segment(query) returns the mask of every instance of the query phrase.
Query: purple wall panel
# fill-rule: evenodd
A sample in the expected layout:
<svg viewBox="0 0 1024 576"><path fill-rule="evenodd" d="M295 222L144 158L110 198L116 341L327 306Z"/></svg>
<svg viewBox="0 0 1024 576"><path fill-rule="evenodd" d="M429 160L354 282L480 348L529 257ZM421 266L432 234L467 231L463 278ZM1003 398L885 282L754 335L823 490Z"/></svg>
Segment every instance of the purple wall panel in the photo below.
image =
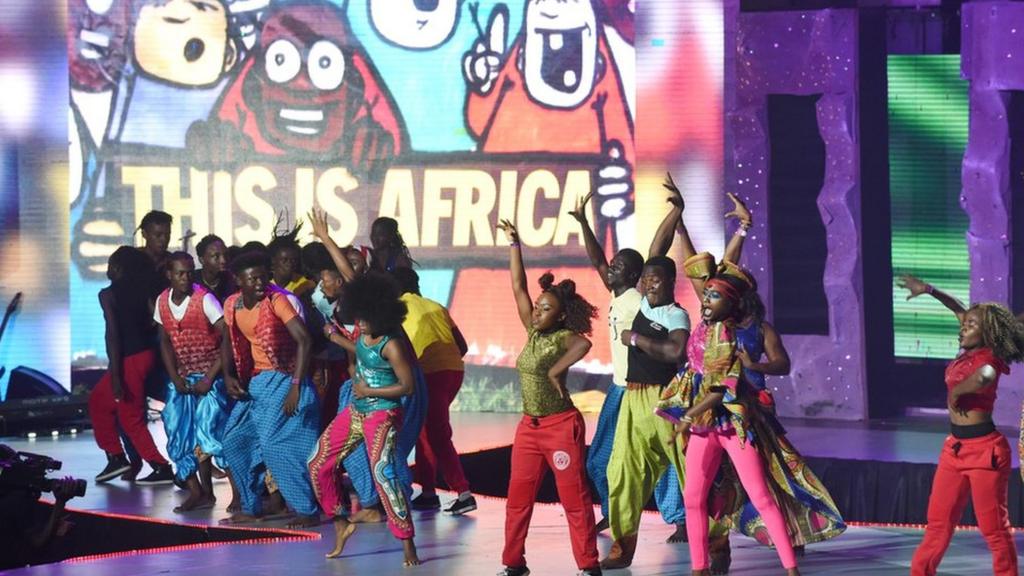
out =
<svg viewBox="0 0 1024 576"><path fill-rule="evenodd" d="M824 281L830 316L828 336L783 335L794 364L789 377L769 379L769 385L775 388L781 415L858 420L867 416L864 358L863 297L861 280L859 147L857 132L857 13L851 9L808 12L745 13L738 16L735 62L735 98L727 98L727 120L733 133L726 180L732 190L748 200L757 217L744 251L743 263L756 274L771 316L772 270L767 224L769 148L766 107L768 94L822 95L817 105L819 129L827 150L825 182L817 202L826 231L829 252Z"/></svg>
<svg viewBox="0 0 1024 576"><path fill-rule="evenodd" d="M970 127L963 165L961 206L969 217L967 240L971 263L971 302L1008 302L1011 291L1011 270L1010 235L1013 231L1010 180L1010 147L1007 109L1009 98L1008 90L1024 90L1024 4L1004 2L972 2L963 6L962 31L962 73L970 83ZM1000 425L1014 425L1017 421L1024 394L1024 370L1018 364L1001 384L995 418ZM1024 225L1018 224L1016 228L1024 234Z"/></svg>

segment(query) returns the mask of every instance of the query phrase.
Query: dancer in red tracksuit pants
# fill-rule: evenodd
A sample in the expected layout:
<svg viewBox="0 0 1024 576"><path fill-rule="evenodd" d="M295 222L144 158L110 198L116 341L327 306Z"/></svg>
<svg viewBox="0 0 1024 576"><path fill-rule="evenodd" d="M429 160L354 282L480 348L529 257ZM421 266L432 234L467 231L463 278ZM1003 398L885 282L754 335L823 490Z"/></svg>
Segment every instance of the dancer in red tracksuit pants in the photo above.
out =
<svg viewBox="0 0 1024 576"><path fill-rule="evenodd" d="M592 345L583 335L591 333L591 321L596 315L596 308L575 292L575 284L569 279L555 285L551 274L547 273L540 278L542 292L534 303L529 294L518 234L511 222L503 221L499 226L511 240L510 264L513 290L519 316L528 334L528 340L517 360L522 392L524 416L517 428L512 450L512 462L506 510L505 539L502 561L505 567L500 576L524 576L530 573L525 560L525 544L537 492L547 468L553 469L557 489L569 526L572 551L578 567L584 576L601 575L596 546L596 533L593 506L585 473L585 425L582 417L571 401L565 383L569 367L584 357Z"/></svg>
<svg viewBox="0 0 1024 576"><path fill-rule="evenodd" d="M904 276L900 285L910 291L910 298L927 292L956 314L960 322L960 344L962 351L948 366L945 373L952 433L945 441L933 482L928 509L926 535L913 556L911 576L930 576L935 575L970 495L978 521L978 526L990 549L993 559L993 574L997 576L1016 576L1018 572L1017 556L1007 509L1011 454L1008 442L996 429L991 418L1000 374L1009 374L1008 363L1024 360L1024 327L1004 306L989 303L975 305L967 309L953 297L911 276Z"/></svg>

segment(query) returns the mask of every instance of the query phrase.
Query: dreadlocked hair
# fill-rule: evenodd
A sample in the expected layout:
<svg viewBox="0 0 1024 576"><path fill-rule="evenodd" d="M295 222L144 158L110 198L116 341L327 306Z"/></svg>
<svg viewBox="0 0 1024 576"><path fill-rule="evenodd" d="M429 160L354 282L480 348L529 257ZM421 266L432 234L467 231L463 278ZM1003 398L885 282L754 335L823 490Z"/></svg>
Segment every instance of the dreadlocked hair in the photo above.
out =
<svg viewBox="0 0 1024 576"><path fill-rule="evenodd" d="M971 310L977 309L983 312L982 329L982 336L984 345L992 350L994 355L1007 363L1024 361L1024 325L1015 317L1011 311L1001 304L990 302L972 305Z"/></svg>
<svg viewBox="0 0 1024 576"><path fill-rule="evenodd" d="M406 257L411 264L418 265L417 261L413 259L409 250L399 230L398 222L394 218L386 217L379 217L371 223L371 230L375 228L384 232L389 238L387 248L398 250Z"/></svg>
<svg viewBox="0 0 1024 576"><path fill-rule="evenodd" d="M401 291L396 281L387 273L371 271L355 279L346 285L344 296L341 300L338 313L341 317L361 320L369 324L373 332L372 336L393 335L398 334L408 311L405 303L400 299Z"/></svg>
<svg viewBox="0 0 1024 576"><path fill-rule="evenodd" d="M555 296L559 301L565 316L564 327L577 334L586 336L592 334L592 320L597 317L597 308L576 292L576 286L574 281L570 279L565 279L558 283L554 284L554 275L549 271L542 275L539 280L539 284L543 292L549 293Z"/></svg>
<svg viewBox="0 0 1024 576"><path fill-rule="evenodd" d="M278 232L282 223L283 215L279 215L274 227L274 233L271 241L267 246L267 253L272 256L280 250L285 249L294 250L296 254L300 254L300 247L297 239L303 225L303 221L299 220L293 228L283 233Z"/></svg>
<svg viewBox="0 0 1024 576"><path fill-rule="evenodd" d="M755 322L760 323L765 319L766 309L762 299L756 289L751 288L744 293L739 304L740 311L743 318L753 318Z"/></svg>

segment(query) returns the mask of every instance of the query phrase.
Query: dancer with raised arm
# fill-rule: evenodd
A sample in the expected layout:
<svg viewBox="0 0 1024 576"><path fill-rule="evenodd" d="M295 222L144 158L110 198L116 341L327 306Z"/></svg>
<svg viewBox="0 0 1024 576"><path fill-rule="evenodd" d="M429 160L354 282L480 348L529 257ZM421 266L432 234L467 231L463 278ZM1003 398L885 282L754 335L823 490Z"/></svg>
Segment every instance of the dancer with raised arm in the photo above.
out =
<svg viewBox="0 0 1024 576"><path fill-rule="evenodd" d="M356 525L348 520L348 500L339 488L338 464L362 445L366 446L375 485L385 509L389 530L403 543L405 567L420 564L413 538L414 530L408 498L397 473L399 455L396 445L403 418L400 398L413 394L416 386L416 357L401 327L408 309L400 299L400 289L392 277L380 272L370 272L349 283L341 303L342 315L354 316L360 332L354 343L333 331L330 339L356 356L356 373L352 388L354 400L341 411L320 437L315 454L308 460L309 473L322 508L333 516L336 535L335 546L326 556L334 559L342 554L346 543L355 531Z"/></svg>
<svg viewBox="0 0 1024 576"><path fill-rule="evenodd" d="M525 543L538 489L547 469L554 471L556 487L569 525L571 546L577 565L583 576L601 575L598 558L593 507L585 472L585 424L582 416L573 404L566 387L566 378L569 368L584 357L592 346L588 338L597 309L575 292L575 282L567 279L555 284L553 275L546 273L540 279L541 292L535 301L530 297L518 233L514 225L505 219L499 226L510 240L510 266L513 294L519 317L529 337L517 360L523 403L524 415L517 428L512 448L511 474L506 505L505 541L502 559L504 566L500 576L524 576L530 573L525 556Z"/></svg>
<svg viewBox="0 0 1024 576"><path fill-rule="evenodd" d="M762 518L788 576L798 576L797 562L784 517L768 485L763 458L757 448L751 411L741 377L741 365L736 355L735 324L740 315L739 301L752 282L743 271L728 261L717 267L711 254L702 253L688 259L684 266L687 276L701 279L704 288L700 321L687 344L687 368L666 388L658 405L658 414L676 424L676 433L682 435L685 452L687 475L684 494L688 517L701 518L709 515L708 496L721 464L723 453L727 453L747 495ZM693 576L706 576L711 574L707 523L690 521L687 526Z"/></svg>
<svg viewBox="0 0 1024 576"><path fill-rule="evenodd" d="M980 531L992 553L992 567L994 576L1017 576L1018 558L1008 514L1008 488L1011 471L1011 455L1008 441L995 427L992 416L1000 376L1009 373L1009 363L1024 361L1024 326L1005 306L995 303L983 303L966 307L952 296L910 275L903 275L899 285L909 291L907 300L925 294L930 295L955 314L960 323L959 340L961 351L947 366L945 374L951 433L945 440L932 484L924 538L914 554L911 567L911 576L931 576L936 574L969 498L972 502Z"/></svg>

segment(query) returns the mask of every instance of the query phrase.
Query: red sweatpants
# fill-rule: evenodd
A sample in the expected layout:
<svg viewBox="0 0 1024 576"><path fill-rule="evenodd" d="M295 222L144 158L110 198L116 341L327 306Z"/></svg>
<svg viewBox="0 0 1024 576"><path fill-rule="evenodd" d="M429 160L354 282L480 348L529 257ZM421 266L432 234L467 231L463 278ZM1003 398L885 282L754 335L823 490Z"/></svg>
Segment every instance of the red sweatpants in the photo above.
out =
<svg viewBox="0 0 1024 576"><path fill-rule="evenodd" d="M569 526L572 551L579 569L583 570L597 567L599 563L596 545L596 533L593 506L585 473L585 422L577 409L539 418L524 415L516 430L511 459L511 474L506 508L505 541L501 562L506 566L517 567L526 565L525 544L537 492L547 468L554 470L556 486Z"/></svg>
<svg viewBox="0 0 1024 576"><path fill-rule="evenodd" d="M970 495L978 521L978 526L990 549L993 559L993 575L998 576L1018 576L1016 551L1008 516L1008 483L1011 470L1010 446L1002 434L994 432L983 437L971 439L957 439L951 436L945 441L933 481L927 515L927 526L923 540L913 556L911 571L912 576L930 576L935 575Z"/></svg>
<svg viewBox="0 0 1024 576"><path fill-rule="evenodd" d="M452 442L449 408L462 386L464 371L440 371L424 375L428 396L427 414L417 442L416 453L415 481L420 484L424 492L433 492L436 486L437 469L439 468L446 483L453 490L460 493L471 489L465 476L458 453Z"/></svg>
<svg viewBox="0 0 1024 576"><path fill-rule="evenodd" d="M122 397L120 401L115 401L109 371L104 374L90 394L88 406L96 442L104 452L115 455L124 453L117 428L118 421L122 429L143 459L152 464L167 464L167 460L159 452L147 428L146 409L145 380L155 365L156 355L151 349L122 358Z"/></svg>

